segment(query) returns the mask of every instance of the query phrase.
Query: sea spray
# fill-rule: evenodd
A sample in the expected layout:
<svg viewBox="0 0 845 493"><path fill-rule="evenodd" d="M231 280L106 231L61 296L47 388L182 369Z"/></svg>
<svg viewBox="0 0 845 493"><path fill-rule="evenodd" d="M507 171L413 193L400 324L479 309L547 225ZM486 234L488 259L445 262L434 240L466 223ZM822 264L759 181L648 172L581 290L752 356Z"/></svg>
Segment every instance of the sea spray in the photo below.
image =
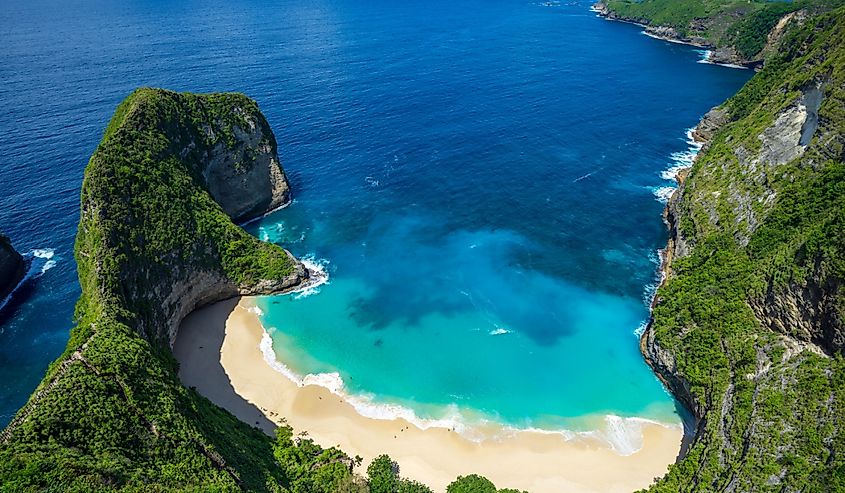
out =
<svg viewBox="0 0 845 493"><path fill-rule="evenodd" d="M659 185L650 188L659 202L666 204L669 200L677 188L677 178L680 172L692 167L699 152L704 144L694 140L692 133L695 128L690 128L685 131L685 141L688 147L685 151L680 151L674 152L669 155L669 161L670 165L660 173L660 177L667 182L672 182L672 185Z"/></svg>
<svg viewBox="0 0 845 493"><path fill-rule="evenodd" d="M349 393L341 375L337 372L310 373L302 376L279 360L273 348L273 339L271 335L277 330L272 327L263 331L259 346L266 364L299 387L314 385L322 387L351 405L358 414L366 418L391 421L401 419L422 430L440 428L454 431L466 439L478 443L488 440L498 440L523 433L536 433L560 436L562 440L595 440L606 444L618 455L631 455L643 447L643 430L646 425L677 426L637 417L623 417L615 415L603 415L595 418L595 430L548 429L532 426L513 426L504 424L498 419L462 408L453 403L442 407L442 412L436 417L420 417L415 410L401 404L378 402L372 393Z"/></svg>
<svg viewBox="0 0 845 493"><path fill-rule="evenodd" d="M658 287L662 284L665 274L661 267L663 263L664 249L659 249L649 253L649 261L655 266L654 275L654 280L645 286L643 292L643 302L646 307L650 309L657 292ZM648 325L648 320L643 320L633 332L637 338L641 337Z"/></svg>
<svg viewBox="0 0 845 493"><path fill-rule="evenodd" d="M696 63L715 65L722 67L738 69L748 69L748 67L742 65L727 63L714 62L712 59L713 51L711 50L695 50L702 56Z"/></svg>
<svg viewBox="0 0 845 493"><path fill-rule="evenodd" d="M677 187L667 186L653 188L653 192L658 201L664 204L667 204L672 195L675 191Z"/></svg>
<svg viewBox="0 0 845 493"><path fill-rule="evenodd" d="M623 456L631 455L641 450L644 444L644 431L647 426L660 426L666 428L682 428L681 424L669 424L639 417L624 417L612 414L594 417L601 421L594 425L596 429L586 431L560 430L551 430L533 427L506 427L490 438L496 439L509 438L522 433L532 433L548 435L558 435L566 441L581 440L595 440L606 444L617 454Z"/></svg>
<svg viewBox="0 0 845 493"><path fill-rule="evenodd" d="M329 283L328 266L330 263L328 260L323 258L317 259L315 254L308 254L300 259L300 261L310 273L311 277L310 281L302 287L291 293L294 299L301 299L315 294L319 294L321 286Z"/></svg>

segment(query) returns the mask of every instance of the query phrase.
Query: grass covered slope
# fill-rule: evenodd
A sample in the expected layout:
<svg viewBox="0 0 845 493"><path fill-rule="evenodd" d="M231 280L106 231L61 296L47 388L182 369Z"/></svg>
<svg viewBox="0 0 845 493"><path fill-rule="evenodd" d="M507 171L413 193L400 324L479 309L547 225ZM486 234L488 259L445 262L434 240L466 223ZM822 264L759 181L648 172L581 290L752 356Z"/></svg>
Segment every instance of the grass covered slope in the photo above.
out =
<svg viewBox="0 0 845 493"><path fill-rule="evenodd" d="M763 491L845 492L845 272L845 8L811 20L784 39L778 56L767 60L766 67L720 109L728 120L701 153L668 210L673 229L671 275L657 293L652 322L643 343L650 362L698 417L697 436L685 458L651 489L660 492Z"/></svg>
<svg viewBox="0 0 845 493"><path fill-rule="evenodd" d="M209 192L209 164L218 156L241 159L231 164L246 176L260 161L261 152L275 153L275 142L254 101L237 94L191 95L153 89L138 89L119 106L85 172L81 196L81 215L75 251L82 293L76 308L76 323L64 354L52 364L37 390L0 437L0 491L92 491L123 488L130 491L170 490L211 491L245 488L260 489L286 481L274 459L271 440L180 384L168 343L182 317L197 305L243 293L276 291L294 286L308 276L299 263L280 247L258 241L235 225Z"/></svg>

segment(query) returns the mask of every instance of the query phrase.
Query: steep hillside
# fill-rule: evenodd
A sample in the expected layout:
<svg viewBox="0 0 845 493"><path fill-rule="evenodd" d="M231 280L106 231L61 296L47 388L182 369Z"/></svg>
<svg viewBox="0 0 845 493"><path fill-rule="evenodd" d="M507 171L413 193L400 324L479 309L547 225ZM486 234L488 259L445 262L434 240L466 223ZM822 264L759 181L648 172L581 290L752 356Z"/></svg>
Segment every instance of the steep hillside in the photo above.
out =
<svg viewBox="0 0 845 493"><path fill-rule="evenodd" d="M810 21L784 38L778 54L735 96L704 119L696 135L710 139L669 204L667 216L673 231L667 257L667 280L657 293L651 324L642 341L649 362L697 416L697 434L687 454L652 490L669 492L686 491L845 491L845 289L845 8Z"/></svg>
<svg viewBox="0 0 845 493"><path fill-rule="evenodd" d="M282 248L256 240L234 224L231 218L246 219L282 204L288 197L287 185L277 159L275 139L253 100L237 94L192 95L142 88L127 98L118 108L86 170L81 196L81 215L75 251L82 293L76 308L76 324L64 354L52 365L34 394L0 436L0 482L2 491L91 491L121 488L134 491L260 489L286 480L273 457L271 440L180 384L169 346L181 319L197 306L242 293L267 293L289 289L306 281L309 273ZM230 190L239 190L249 197L245 200L234 197Z"/></svg>

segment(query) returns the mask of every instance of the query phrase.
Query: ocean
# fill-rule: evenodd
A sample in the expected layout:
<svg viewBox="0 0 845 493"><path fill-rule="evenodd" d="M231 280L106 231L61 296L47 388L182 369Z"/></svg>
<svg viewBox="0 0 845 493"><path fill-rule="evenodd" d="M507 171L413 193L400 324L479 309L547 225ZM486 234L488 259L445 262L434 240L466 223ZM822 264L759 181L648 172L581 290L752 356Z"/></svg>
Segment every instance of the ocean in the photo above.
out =
<svg viewBox="0 0 845 493"><path fill-rule="evenodd" d="M79 289L72 255L83 169L117 104L138 85L196 92L239 91L256 99L274 130L295 201L288 207L245 227L253 234L285 247L328 272L329 282L308 292L260 299L268 356L291 376L334 388L372 417L410 416L422 426L439 425L476 430L478 424L500 423L509 427L575 431L608 430L629 418L678 423L678 407L640 357L637 335L647 318L666 230L660 214L673 185L671 168L688 163L696 150L686 134L702 114L734 93L753 73L701 63L702 51L645 37L639 27L598 19L587 1L557 2L505 1L356 2L351 0L219 1L6 0L0 24L0 131L0 227L33 262L29 279L0 310L0 426L5 425L37 385L50 362L64 350Z"/></svg>

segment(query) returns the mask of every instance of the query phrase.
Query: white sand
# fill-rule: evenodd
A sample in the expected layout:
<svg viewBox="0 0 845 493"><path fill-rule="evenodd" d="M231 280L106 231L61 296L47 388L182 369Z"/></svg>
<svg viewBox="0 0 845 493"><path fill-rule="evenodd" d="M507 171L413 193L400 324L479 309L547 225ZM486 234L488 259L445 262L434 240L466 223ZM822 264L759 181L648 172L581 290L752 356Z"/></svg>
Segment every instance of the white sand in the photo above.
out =
<svg viewBox="0 0 845 493"><path fill-rule="evenodd" d="M682 429L654 424L643 424L643 448L627 457L615 453L606 442L589 438L566 440L562 436L525 431L503 438L474 442L444 428L421 429L403 419L381 420L363 417L347 402L324 387L309 385L301 387L268 365L258 347L264 332L257 315L249 310L251 301L245 298L218 303L195 312L183 323L174 347L174 354L180 363L180 377L185 385L195 387L200 393L246 422L257 425L269 433L284 417L297 433L303 431L324 447L337 446L353 457L358 455L364 458L364 466L379 454L386 453L399 463L401 476L418 480L440 492L459 475L478 473L489 478L500 488L508 487L528 490L533 493L592 493L629 492L648 486L655 477L662 476L678 454L682 437Z"/></svg>

